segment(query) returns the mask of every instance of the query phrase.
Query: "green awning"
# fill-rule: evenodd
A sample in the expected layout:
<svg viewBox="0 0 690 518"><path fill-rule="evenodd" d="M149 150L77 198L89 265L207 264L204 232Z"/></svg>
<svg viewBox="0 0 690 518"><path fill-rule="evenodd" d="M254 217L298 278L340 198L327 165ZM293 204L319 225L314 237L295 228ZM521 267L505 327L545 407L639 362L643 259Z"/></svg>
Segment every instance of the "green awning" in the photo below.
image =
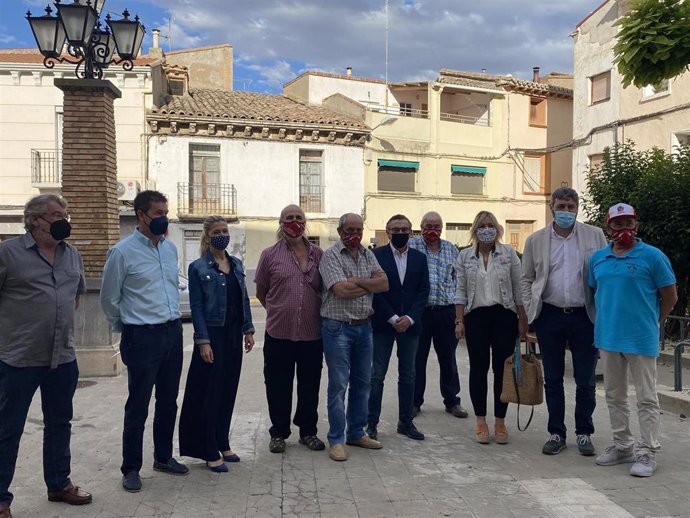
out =
<svg viewBox="0 0 690 518"><path fill-rule="evenodd" d="M378 159L378 167L388 167L403 168L419 170L419 162L401 161Z"/></svg>
<svg viewBox="0 0 690 518"><path fill-rule="evenodd" d="M456 165L452 165L450 170L454 173L456 172L460 173L473 174L486 175L486 167L476 167Z"/></svg>

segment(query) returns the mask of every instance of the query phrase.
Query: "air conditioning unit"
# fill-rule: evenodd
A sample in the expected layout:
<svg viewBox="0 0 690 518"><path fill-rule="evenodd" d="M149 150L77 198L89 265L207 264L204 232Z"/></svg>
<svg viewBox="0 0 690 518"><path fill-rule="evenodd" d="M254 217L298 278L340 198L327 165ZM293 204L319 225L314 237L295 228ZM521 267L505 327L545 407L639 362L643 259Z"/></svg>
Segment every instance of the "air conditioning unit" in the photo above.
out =
<svg viewBox="0 0 690 518"><path fill-rule="evenodd" d="M118 182L118 199L124 201L133 201L136 196L140 191L140 185L138 181L127 181L125 182Z"/></svg>

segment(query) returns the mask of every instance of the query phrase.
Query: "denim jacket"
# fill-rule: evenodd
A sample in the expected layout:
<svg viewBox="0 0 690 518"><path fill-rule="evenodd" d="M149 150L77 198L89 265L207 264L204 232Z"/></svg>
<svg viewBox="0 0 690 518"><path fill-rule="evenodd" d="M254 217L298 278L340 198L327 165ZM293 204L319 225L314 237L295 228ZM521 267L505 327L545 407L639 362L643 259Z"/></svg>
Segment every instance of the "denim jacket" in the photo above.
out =
<svg viewBox="0 0 690 518"><path fill-rule="evenodd" d="M497 243L493 252L492 261L498 277L500 298L500 303L506 308L516 312L516 306L523 305L520 286L521 262L512 246ZM473 308L474 297L476 288L477 270L480 266L481 256L477 257L476 246L461 250L456 261L457 277L457 289L456 298L457 304L464 304L464 310L465 314L469 313Z"/></svg>
<svg viewBox="0 0 690 518"><path fill-rule="evenodd" d="M195 344L204 343L209 343L208 327L220 327L225 325L225 319L227 312L227 292L225 275L217 269L216 263L210 251L205 256L198 259L189 265L188 271L190 304L194 330L194 340ZM232 270L240 286L243 296L243 317L242 334L254 333L249 300L247 293L245 278L242 262L235 257L227 255L232 264Z"/></svg>

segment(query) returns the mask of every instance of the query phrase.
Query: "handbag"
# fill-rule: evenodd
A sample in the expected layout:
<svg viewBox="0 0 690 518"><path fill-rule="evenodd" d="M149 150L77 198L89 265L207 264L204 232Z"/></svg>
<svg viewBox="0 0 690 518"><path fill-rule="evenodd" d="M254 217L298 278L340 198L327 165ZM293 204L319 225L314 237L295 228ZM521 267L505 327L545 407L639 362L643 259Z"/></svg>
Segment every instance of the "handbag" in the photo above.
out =
<svg viewBox="0 0 690 518"><path fill-rule="evenodd" d="M520 341L519 336L516 340L514 354L505 360L502 387L502 392L500 398L503 403L514 403L518 404L517 415L517 424L520 431L526 430L532 421L534 410L534 405L542 404L544 397L544 381L542 365L529 343L526 352L523 356L520 347ZM524 428L520 426L520 404L525 405L532 405L530 416Z"/></svg>

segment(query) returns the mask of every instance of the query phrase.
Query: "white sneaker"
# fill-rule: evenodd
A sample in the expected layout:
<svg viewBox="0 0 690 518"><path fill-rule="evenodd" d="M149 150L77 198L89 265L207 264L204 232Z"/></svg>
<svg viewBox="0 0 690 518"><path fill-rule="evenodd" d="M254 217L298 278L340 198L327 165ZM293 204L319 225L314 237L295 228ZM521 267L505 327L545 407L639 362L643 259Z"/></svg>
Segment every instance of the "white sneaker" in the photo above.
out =
<svg viewBox="0 0 690 518"><path fill-rule="evenodd" d="M598 456L595 461L596 465L607 466L623 463L627 463L634 462L635 459L632 448L628 450L622 450L613 445L607 448L604 453Z"/></svg>
<svg viewBox="0 0 690 518"><path fill-rule="evenodd" d="M657 468L657 463L654 458L654 457L647 453L639 455L636 455L634 459L634 463L631 467L630 471L630 475L638 477L651 477Z"/></svg>

